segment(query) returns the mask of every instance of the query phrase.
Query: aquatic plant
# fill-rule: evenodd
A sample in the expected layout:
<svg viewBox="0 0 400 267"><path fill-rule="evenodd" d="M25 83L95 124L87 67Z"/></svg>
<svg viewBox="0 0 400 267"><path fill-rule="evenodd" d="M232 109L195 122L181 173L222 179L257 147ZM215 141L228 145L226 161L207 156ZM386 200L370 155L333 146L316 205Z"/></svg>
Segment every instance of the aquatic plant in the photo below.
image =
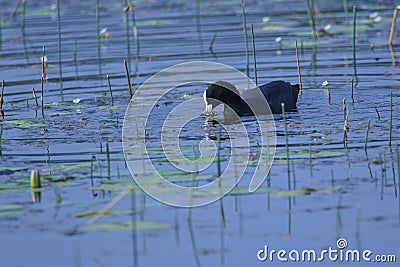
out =
<svg viewBox="0 0 400 267"><path fill-rule="evenodd" d="M44 84L43 86L44 80L42 76L41 78L41 106L42 116L44 119Z"/></svg>
<svg viewBox="0 0 400 267"><path fill-rule="evenodd" d="M47 69L46 71L47 65L47 57L45 51L45 46L43 46L42 57L41 56L42 70L42 76L45 83L47 80L46 75L47 77Z"/></svg>
<svg viewBox="0 0 400 267"><path fill-rule="evenodd" d="M314 0L306 0L308 16L309 16L310 23L312 31L313 37L313 41L316 42L317 40L317 33L315 23L315 5Z"/></svg>
<svg viewBox="0 0 400 267"><path fill-rule="evenodd" d="M128 84L130 96L131 99L133 97L132 84L131 86L130 75L129 70L128 68L126 59L124 59L124 62L126 73Z"/></svg>
<svg viewBox="0 0 400 267"><path fill-rule="evenodd" d="M394 35L396 21L397 19L398 10L400 10L400 5L397 5L395 9L394 10L393 17L392 21L390 34L389 39L389 46L392 47Z"/></svg>
<svg viewBox="0 0 400 267"><path fill-rule="evenodd" d="M34 88L32 86L32 91L35 102L36 107L38 107L39 106L36 93Z"/></svg>
<svg viewBox="0 0 400 267"><path fill-rule="evenodd" d="M6 81L2 80L2 87L0 97L0 109L1 111L3 110L4 96L5 82Z"/></svg>
<svg viewBox="0 0 400 267"><path fill-rule="evenodd" d="M393 145L392 144L392 130L393 126L392 128L393 122L393 95L391 91L390 96L390 116L389 133L389 146Z"/></svg>
<svg viewBox="0 0 400 267"><path fill-rule="evenodd" d="M30 180L30 184L32 188L41 188L41 181L40 174L39 170L35 170L37 169L31 171Z"/></svg>
<svg viewBox="0 0 400 267"><path fill-rule="evenodd" d="M58 51L59 69L59 74L60 90L62 96L63 85L62 84L62 55L61 36L61 24L60 5L60 0L57 0L57 16L58 34Z"/></svg>
<svg viewBox="0 0 400 267"><path fill-rule="evenodd" d="M366 132L364 147L364 150L367 150L367 145L369 133L370 125L370 119L368 119L368 122Z"/></svg>
<svg viewBox="0 0 400 267"><path fill-rule="evenodd" d="M114 104L114 100L113 96L112 89L110 81L110 78L108 74L107 76L107 80L109 88L110 95L111 99L111 106L115 105Z"/></svg>
<svg viewBox="0 0 400 267"><path fill-rule="evenodd" d="M247 26L246 18L245 5L245 0L242 0L241 4L242 10L243 28L244 34L245 48L246 66L246 74L249 78L249 58L248 43Z"/></svg>
<svg viewBox="0 0 400 267"><path fill-rule="evenodd" d="M348 124L348 114L346 102L346 98L343 98L343 123L344 121L343 130L343 143L345 148L349 147L348 146L348 140L347 133L349 129Z"/></svg>
<svg viewBox="0 0 400 267"><path fill-rule="evenodd" d="M111 179L111 170L110 155L109 144L110 143L106 142L106 149L107 165L107 175L108 179Z"/></svg>
<svg viewBox="0 0 400 267"><path fill-rule="evenodd" d="M256 57L256 53L255 40L254 31L254 27L252 23L251 26L252 39L253 53L253 58L254 68L254 72L255 82L258 87L257 67Z"/></svg>
<svg viewBox="0 0 400 267"><path fill-rule="evenodd" d="M357 9L355 5L353 7L353 68L354 72L353 75L357 80L357 74L356 57L356 25Z"/></svg>
<svg viewBox="0 0 400 267"><path fill-rule="evenodd" d="M298 74L299 83L300 91L300 95L302 92L302 79L301 75L300 64L298 48L298 43L296 39L295 43L296 55L296 59Z"/></svg>
<svg viewBox="0 0 400 267"><path fill-rule="evenodd" d="M209 50L211 54L214 54L213 47L213 45L215 41L217 35L217 31L216 34L215 32L209 46Z"/></svg>

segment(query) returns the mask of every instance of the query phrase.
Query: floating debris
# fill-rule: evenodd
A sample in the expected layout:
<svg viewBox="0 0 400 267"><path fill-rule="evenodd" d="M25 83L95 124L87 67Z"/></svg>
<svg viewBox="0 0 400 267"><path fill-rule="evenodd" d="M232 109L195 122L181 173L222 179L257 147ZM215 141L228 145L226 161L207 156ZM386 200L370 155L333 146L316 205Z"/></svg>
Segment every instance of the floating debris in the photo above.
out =
<svg viewBox="0 0 400 267"><path fill-rule="evenodd" d="M262 20L263 23L268 23L270 21L270 17L263 17Z"/></svg>
<svg viewBox="0 0 400 267"><path fill-rule="evenodd" d="M107 32L107 28L103 28L100 32L98 38L103 39L108 39L112 36Z"/></svg>

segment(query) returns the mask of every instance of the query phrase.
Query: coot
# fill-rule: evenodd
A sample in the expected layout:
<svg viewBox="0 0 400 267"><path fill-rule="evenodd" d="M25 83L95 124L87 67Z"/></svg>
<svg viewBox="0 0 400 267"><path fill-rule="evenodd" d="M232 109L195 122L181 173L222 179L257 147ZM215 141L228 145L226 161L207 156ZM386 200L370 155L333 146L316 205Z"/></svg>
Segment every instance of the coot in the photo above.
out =
<svg viewBox="0 0 400 267"><path fill-rule="evenodd" d="M238 116L250 116L254 115L252 108L258 116L260 112L265 114L266 108L264 99L259 99L263 96L268 103L271 111L274 114L282 113L281 103L285 103L285 111L296 111L297 109L296 105L300 89L298 84L292 86L289 82L281 81L275 81L259 86L259 90L255 89L251 89L246 91L242 94L239 93L235 86L228 82L223 81L219 81L215 83L209 84L203 95L206 106L205 114L210 114L214 108L220 104L224 104L224 111L225 115L229 114L230 110L226 105L230 107Z"/></svg>

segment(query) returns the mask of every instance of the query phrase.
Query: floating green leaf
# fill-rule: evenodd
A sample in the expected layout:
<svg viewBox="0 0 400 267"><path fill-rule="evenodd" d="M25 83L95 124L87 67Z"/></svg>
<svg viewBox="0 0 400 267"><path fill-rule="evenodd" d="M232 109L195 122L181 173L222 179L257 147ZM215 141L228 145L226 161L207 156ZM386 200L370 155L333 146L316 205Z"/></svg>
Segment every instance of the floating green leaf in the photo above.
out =
<svg viewBox="0 0 400 267"><path fill-rule="evenodd" d="M44 127L47 125L43 123L32 123L22 120L8 120L4 122L8 124L14 125L20 128L25 129L33 127Z"/></svg>
<svg viewBox="0 0 400 267"><path fill-rule="evenodd" d="M345 154L343 152L333 151L327 151L311 150L311 156L313 159L324 158L337 157L342 156ZM309 159L310 157L310 151L306 149L302 149L304 150L300 150L296 151L292 150L289 153L289 158L292 159ZM281 151L283 152L276 152L275 155L275 159L287 159L287 155L286 152Z"/></svg>
<svg viewBox="0 0 400 267"><path fill-rule="evenodd" d="M316 192L323 193L331 193L340 190L340 188L310 188L306 187L308 188L303 188L299 190L285 191L281 191L276 193L277 196L292 196L309 195L312 193Z"/></svg>
<svg viewBox="0 0 400 267"><path fill-rule="evenodd" d="M134 214L134 211L130 210L110 210L101 216L113 216L126 215L130 215ZM86 211L88 212L83 212L75 214L74 216L78 218L84 218L91 217L95 216L98 212L99 211Z"/></svg>
<svg viewBox="0 0 400 267"><path fill-rule="evenodd" d="M24 213L23 208L23 206L15 204L10 204L6 205L0 205L0 218L5 217L16 217L20 216Z"/></svg>
<svg viewBox="0 0 400 267"><path fill-rule="evenodd" d="M171 224L170 223L158 222L145 222L139 221L137 222L133 222L129 221L131 222L124 222L108 223L88 225L81 227L81 230L88 231L100 231L104 232L115 231L130 231L134 230L138 231L159 230L167 228L171 226Z"/></svg>

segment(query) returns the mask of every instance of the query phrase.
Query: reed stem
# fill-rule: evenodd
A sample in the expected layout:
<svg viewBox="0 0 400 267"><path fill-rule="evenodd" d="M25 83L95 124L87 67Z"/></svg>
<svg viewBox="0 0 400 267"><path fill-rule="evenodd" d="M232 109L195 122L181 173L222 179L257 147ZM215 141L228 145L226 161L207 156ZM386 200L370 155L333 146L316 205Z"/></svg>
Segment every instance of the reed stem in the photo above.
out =
<svg viewBox="0 0 400 267"><path fill-rule="evenodd" d="M125 58L124 62L126 73L127 78L128 82L130 97L131 99L133 96L132 86L131 84L129 71L126 59Z"/></svg>
<svg viewBox="0 0 400 267"><path fill-rule="evenodd" d="M2 51L2 19L0 16L0 55Z"/></svg>
<svg viewBox="0 0 400 267"><path fill-rule="evenodd" d="M393 96L391 91L390 96L390 117L389 134L389 146L393 145L392 144L392 132L393 116Z"/></svg>
<svg viewBox="0 0 400 267"><path fill-rule="evenodd" d="M300 65L299 54L298 47L298 43L296 39L295 43L296 53L296 58L298 74L299 83L300 91L300 95L302 92L302 81Z"/></svg>
<svg viewBox="0 0 400 267"><path fill-rule="evenodd" d="M397 19L398 10L400 10L400 5L398 5L394 10L392 24L391 23L391 28L389 40L389 46L392 47L394 35L396 21Z"/></svg>
<svg viewBox="0 0 400 267"><path fill-rule="evenodd" d="M220 157L220 148L221 132L221 125L218 130L217 139L217 178L220 178L221 174L221 170Z"/></svg>
<svg viewBox="0 0 400 267"><path fill-rule="evenodd" d="M356 57L356 25L357 9L355 5L353 7L353 67L354 71L353 75L356 80L357 78L357 74Z"/></svg>
<svg viewBox="0 0 400 267"><path fill-rule="evenodd" d="M313 41L316 42L317 40L317 33L315 23L315 12L314 5L315 7L314 0L306 0L307 8L307 10L311 26L312 30L313 37Z"/></svg>
<svg viewBox="0 0 400 267"><path fill-rule="evenodd" d="M61 36L61 24L60 5L60 0L57 0L57 13L58 31L58 46L59 72L60 91L62 96L63 85L62 84L62 55Z"/></svg>
<svg viewBox="0 0 400 267"><path fill-rule="evenodd" d="M137 58L139 57L140 53L140 45L138 33L136 19L135 15L135 11L133 3L133 1L131 0L130 3L132 8L131 12L132 16L131 15L133 26L133 34L134 40L136 44L136 54Z"/></svg>
<svg viewBox="0 0 400 267"><path fill-rule="evenodd" d="M32 88L33 96L35 101L36 107L40 106L38 104L37 96L34 88Z"/></svg>
<svg viewBox="0 0 400 267"><path fill-rule="evenodd" d="M286 156L287 158L287 166L288 184L288 189L290 192L291 188L290 169L290 163L289 146L287 128L286 118L285 109L285 105L286 104L282 103L281 104L283 119L285 135Z"/></svg>
<svg viewBox="0 0 400 267"><path fill-rule="evenodd" d="M242 0L241 4L242 10L243 28L244 34L245 48L246 66L246 74L248 78L249 76L249 63L250 65L248 46L248 42L247 25L245 7L245 0Z"/></svg>
<svg viewBox="0 0 400 267"><path fill-rule="evenodd" d="M46 59L45 46L43 46L42 59L42 76L45 83L47 81L46 76L47 76L46 73L47 73L46 68Z"/></svg>
<svg viewBox="0 0 400 267"><path fill-rule="evenodd" d="M217 140L217 179L219 179L219 186L221 186L221 162L220 158L221 140L221 127L220 125L218 129ZM224 228L226 223L225 216L223 202L223 201L221 197L219 201L220 206L220 210L221 222L223 224Z"/></svg>
<svg viewBox="0 0 400 267"><path fill-rule="evenodd" d="M364 148L364 150L367 150L367 145L369 133L370 125L370 119L368 119L368 121L366 133Z"/></svg>
<svg viewBox="0 0 400 267"><path fill-rule="evenodd" d="M343 6L345 15L346 23L348 26L350 22L349 21L349 17L348 6L348 2L347 0L343 0Z"/></svg>
<svg viewBox="0 0 400 267"><path fill-rule="evenodd" d="M111 179L111 170L110 155L109 144L107 141L106 145L106 149L107 165L107 175L108 179Z"/></svg>
<svg viewBox="0 0 400 267"><path fill-rule="evenodd" d="M111 100L111 106L115 105L114 104L114 100L113 96L112 89L110 81L110 78L108 74L107 77L107 78L109 89Z"/></svg>
<svg viewBox="0 0 400 267"><path fill-rule="evenodd" d="M354 76L352 76L351 81L351 93L352 103L356 102L354 100Z"/></svg>
<svg viewBox="0 0 400 267"><path fill-rule="evenodd" d="M5 82L6 81L2 80L2 86L0 100L0 110L4 109L3 108L4 98L4 94Z"/></svg>
<svg viewBox="0 0 400 267"><path fill-rule="evenodd" d="M209 46L209 50L211 54L214 54L213 47L213 45L217 35L217 32L214 34Z"/></svg>
<svg viewBox="0 0 400 267"><path fill-rule="evenodd" d="M41 104L42 116L44 119L44 87L43 82L44 84L43 78L42 76L41 81Z"/></svg>
<svg viewBox="0 0 400 267"><path fill-rule="evenodd" d="M258 86L257 68L256 55L255 39L254 32L254 27L252 23L251 26L252 39L253 53L254 69L254 73L256 86Z"/></svg>
<svg viewBox="0 0 400 267"><path fill-rule="evenodd" d="M344 124L343 128L344 134L343 139L344 147L346 148L348 147L347 132L349 128L348 127L348 115L347 111L346 98L343 98L343 108Z"/></svg>
<svg viewBox="0 0 400 267"><path fill-rule="evenodd" d="M3 124L1 124L0 127L0 157L4 156L2 154L2 140L3 128Z"/></svg>
<svg viewBox="0 0 400 267"><path fill-rule="evenodd" d="M78 71L77 56L77 39L74 40L74 44L73 53L74 61L76 76L78 75Z"/></svg>

